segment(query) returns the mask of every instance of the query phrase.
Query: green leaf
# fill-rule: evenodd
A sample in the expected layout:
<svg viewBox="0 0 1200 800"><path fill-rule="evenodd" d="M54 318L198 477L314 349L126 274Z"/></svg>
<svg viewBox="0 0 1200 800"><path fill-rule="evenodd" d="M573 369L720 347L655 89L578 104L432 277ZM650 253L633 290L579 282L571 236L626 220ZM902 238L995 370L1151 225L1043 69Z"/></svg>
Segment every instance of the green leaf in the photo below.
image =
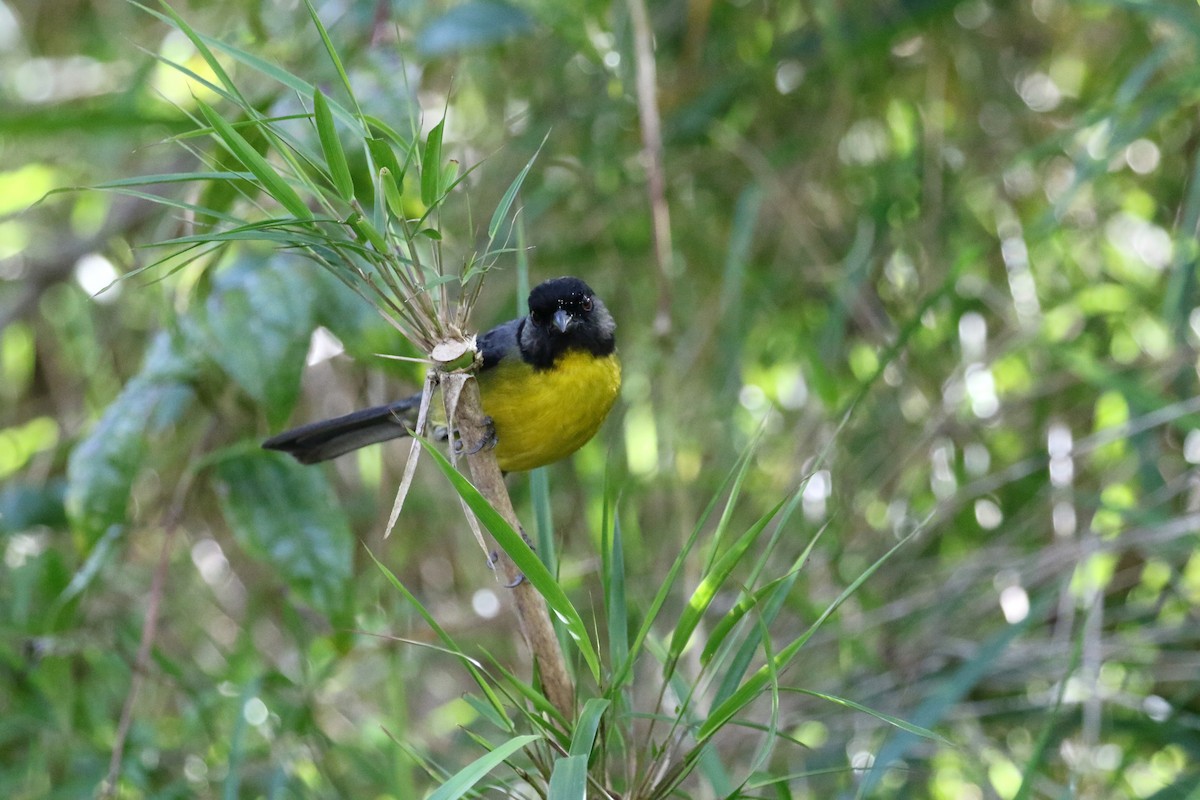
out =
<svg viewBox="0 0 1200 800"><path fill-rule="evenodd" d="M200 352L206 352L235 383L261 406L273 427L282 424L289 416L297 398L316 306L320 303L311 282L283 257L275 256L268 262L248 257L221 271L214 282L214 289L194 318L185 320L184 327Z"/></svg>
<svg viewBox="0 0 1200 800"><path fill-rule="evenodd" d="M376 227L361 214L355 212L346 220L346 224L364 241L369 242L378 253L386 253L388 249L386 241Z"/></svg>
<svg viewBox="0 0 1200 800"><path fill-rule="evenodd" d="M392 147L386 139L379 137L373 137L367 140L367 146L376 167L388 169L393 182L398 185L403 178L403 170L397 159Z"/></svg>
<svg viewBox="0 0 1200 800"><path fill-rule="evenodd" d="M249 108L249 105L220 62L208 47L206 38L197 33L165 0L160 0L159 5L165 10L165 16L145 6L140 6L146 11L168 23L172 24L190 40L202 58L218 79L224 89L244 107Z"/></svg>
<svg viewBox="0 0 1200 800"><path fill-rule="evenodd" d="M197 104L203 116L229 150L260 182L263 190L296 217L305 220L311 219L313 215L293 188L245 138L228 122L202 101L196 100Z"/></svg>
<svg viewBox="0 0 1200 800"><path fill-rule="evenodd" d="M424 205L431 208L441 199L442 191L442 168L441 164L442 156L442 143L445 119L441 119L430 132L427 138L421 164L421 198Z"/></svg>
<svg viewBox="0 0 1200 800"><path fill-rule="evenodd" d="M313 96L315 121L319 139L333 183L341 198L348 202L353 199L354 193L353 182L345 153L338 137L328 102L323 92L318 89Z"/></svg>
<svg viewBox="0 0 1200 800"><path fill-rule="evenodd" d="M771 663L763 666L727 699L715 705L708 717L695 733L697 742L704 742L729 722L732 717L760 695L763 690L770 684L772 675L782 672L807 642L831 615L871 577L878 569L919 532L919 527L902 539L862 573L831 603L805 632L774 656Z"/></svg>
<svg viewBox="0 0 1200 800"><path fill-rule="evenodd" d="M606 611L608 620L610 665L618 665L626 663L629 652L629 623L626 596L626 581L622 530L619 516L614 510L612 515L611 536L611 543L607 542L609 526L605 525L602 543L602 552Z"/></svg>
<svg viewBox="0 0 1200 800"><path fill-rule="evenodd" d="M515 727L510 719L505 715L491 702L486 702L482 699L472 694L464 694L462 698L478 715L501 731L510 734L515 733Z"/></svg>
<svg viewBox="0 0 1200 800"><path fill-rule="evenodd" d="M197 32L165 2L160 3L167 13L162 13L132 0L133 4L166 23L175 26L189 38L203 59L220 81L221 86L215 86L180 64L163 60L166 64L188 74L199 83L206 85L249 111L252 107L237 87L213 52L218 50L265 76L274 80L301 96L311 96L314 92L314 85L261 57L216 38ZM330 104L334 116L357 131L362 132L360 119L332 100ZM314 20L322 34L324 30L318 19Z"/></svg>
<svg viewBox="0 0 1200 800"><path fill-rule="evenodd" d="M771 582L753 597L753 606L733 610L715 627L702 655L702 664L711 663L703 657L708 653L711 660L710 648L717 650L735 621L750 608L765 600L765 604L756 621L756 632L744 639L722 672L721 679L713 696L713 705L719 705L735 692L749 667L763 637L758 631L764 631L776 618L799 574L798 568L776 581ZM725 629L721 624L727 622L730 627Z"/></svg>
<svg viewBox="0 0 1200 800"><path fill-rule="evenodd" d="M619 689L631 673L635 662L652 627L684 565L686 559L693 549L725 490L730 489L722 517L712 538L718 542L728 522L750 465L756 442L752 442L743 452L718 493L713 496L685 543L679 550L662 583L656 593L630 648L629 656L616 667L608 691Z"/></svg>
<svg viewBox="0 0 1200 800"><path fill-rule="evenodd" d="M570 755L584 757L585 761L591 753L597 730L604 713L610 705L610 701L602 698L591 698L587 702L577 721L570 748Z"/></svg>
<svg viewBox="0 0 1200 800"><path fill-rule="evenodd" d="M425 439L420 439L425 450L450 481L457 492L513 561L524 576L542 595L550 607L566 626L568 634L584 658L595 680L599 680L599 660L581 617L546 567L523 539L460 472L454 468L436 447Z"/></svg>
<svg viewBox="0 0 1200 800"><path fill-rule="evenodd" d="M785 503L786 499L779 502L736 541L705 575L692 594L677 623L672 638L665 667L669 673L682 653L696 627L735 567L744 557Z"/></svg>
<svg viewBox="0 0 1200 800"><path fill-rule="evenodd" d="M237 541L247 552L272 567L283 583L302 597L309 605L331 618L339 618L346 612L350 588L352 535L336 496L320 470L306 468L284 455L255 450L230 455L219 460L214 467L214 481L220 507Z"/></svg>
<svg viewBox="0 0 1200 800"><path fill-rule="evenodd" d="M548 139L550 133L547 133L538 148L505 192L493 213L488 229L488 235L489 241L494 240L507 217L518 193L532 166Z"/></svg>
<svg viewBox="0 0 1200 800"><path fill-rule="evenodd" d="M195 397L190 384L198 372L197 365L183 355L176 341L167 333L160 333L152 343L139 373L130 380L84 439L70 454L67 467L66 509L73 527L83 532L89 542L95 542L112 527L126 523L132 483L150 454L150 443L155 437L169 432L175 434L175 427L192 407Z"/></svg>
<svg viewBox="0 0 1200 800"><path fill-rule="evenodd" d="M493 711L489 718L501 720L500 727L506 730L512 730L514 726L507 714L503 704L493 687L485 677L476 661L465 654L445 629L438 623L436 619L403 584L389 568L377 559L373 552L368 549L368 555L393 587L403 595L439 638L446 649L458 658L484 693Z"/></svg>
<svg viewBox="0 0 1200 800"><path fill-rule="evenodd" d="M427 24L419 33L417 39L418 52L425 58L445 57L466 50L491 46L532 32L534 25L532 18L521 9L503 3L474 0L454 6Z"/></svg>
<svg viewBox="0 0 1200 800"><path fill-rule="evenodd" d="M453 776L429 796L427 800L456 800L464 796L481 780L497 766L502 763L511 755L529 744L542 738L538 735L524 735L513 738L476 760Z"/></svg>
<svg viewBox="0 0 1200 800"><path fill-rule="evenodd" d="M870 708L854 701L838 696L801 688L790 687L780 690L805 695L820 699L858 711L865 713L890 725L911 734L947 745L953 746L953 743L931 730Z"/></svg>
<svg viewBox="0 0 1200 800"><path fill-rule="evenodd" d="M311 0L305 0L305 4L309 12L312 21L325 47L326 53L338 74L345 91L355 105L361 119L361 109L357 109L357 99L354 90L344 66L334 46L326 28Z"/></svg>
<svg viewBox="0 0 1200 800"><path fill-rule="evenodd" d="M741 619L752 609L765 602L765 607L759 615L762 624L769 625L774 619L821 536L828 526L823 526L813 537L785 574L765 585L751 594L742 597L713 628L701 656L701 663L707 666L730 633ZM753 640L747 639L736 655L714 697L714 702L719 703L732 694L749 664L756 646ZM802 490L795 494L780 518L776 535L782 531L798 501L802 500Z"/></svg>
<svg viewBox="0 0 1200 800"><path fill-rule="evenodd" d="M59 530L68 522L64 503L66 484L60 477L38 483L29 483L10 481L0 488L0 536L11 535L39 525Z"/></svg>
<svg viewBox="0 0 1200 800"><path fill-rule="evenodd" d="M566 757L560 758L555 761L549 785L548 800L586 800L588 755L573 755Z"/></svg>
<svg viewBox="0 0 1200 800"><path fill-rule="evenodd" d="M196 172L150 174L109 181L91 186L92 189L102 190L142 186L153 186L161 184L194 182L201 181L243 181L253 178L252 173L246 172L224 171L200 171Z"/></svg>

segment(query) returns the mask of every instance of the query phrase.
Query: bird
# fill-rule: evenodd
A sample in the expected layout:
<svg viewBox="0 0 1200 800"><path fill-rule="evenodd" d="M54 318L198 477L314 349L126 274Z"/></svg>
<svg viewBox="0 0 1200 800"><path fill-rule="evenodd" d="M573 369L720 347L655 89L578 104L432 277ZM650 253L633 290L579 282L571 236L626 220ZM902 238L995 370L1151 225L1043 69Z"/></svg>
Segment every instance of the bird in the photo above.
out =
<svg viewBox="0 0 1200 800"><path fill-rule="evenodd" d="M566 458L592 439L613 407L621 386L621 367L615 343L615 321L603 302L582 279L568 276L546 280L533 289L528 298L529 314L496 326L479 337L476 344L483 361L476 372L483 411L490 419L494 451L499 467L506 473L530 470ZM391 403L308 424L281 433L262 442L264 448L288 453L305 465L326 461L367 446L405 436L414 426L422 397L419 393Z"/></svg>

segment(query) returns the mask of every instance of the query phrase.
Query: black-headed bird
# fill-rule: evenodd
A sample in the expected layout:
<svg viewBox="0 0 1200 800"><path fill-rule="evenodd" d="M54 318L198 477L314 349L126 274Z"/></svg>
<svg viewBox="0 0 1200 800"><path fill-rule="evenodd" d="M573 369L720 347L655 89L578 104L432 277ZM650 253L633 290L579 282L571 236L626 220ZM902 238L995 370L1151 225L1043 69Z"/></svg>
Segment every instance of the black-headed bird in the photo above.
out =
<svg viewBox="0 0 1200 800"><path fill-rule="evenodd" d="M606 307L585 282L575 277L560 277L541 283L529 293L529 315L500 324L479 337L477 345L483 360L477 374L483 410L493 425L496 459L504 472L529 470L565 458L593 438L615 402L622 378L615 345L615 322ZM288 452L305 465L327 460L366 446L404 436L414 427L422 396L418 394L392 403L309 424L279 434L262 443L265 448Z"/></svg>

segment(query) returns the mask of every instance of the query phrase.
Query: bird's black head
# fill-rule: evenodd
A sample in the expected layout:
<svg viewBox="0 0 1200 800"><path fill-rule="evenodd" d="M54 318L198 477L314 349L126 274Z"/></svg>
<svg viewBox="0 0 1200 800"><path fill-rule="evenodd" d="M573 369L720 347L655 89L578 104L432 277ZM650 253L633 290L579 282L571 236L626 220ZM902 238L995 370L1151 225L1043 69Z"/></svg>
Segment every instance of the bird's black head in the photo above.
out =
<svg viewBox="0 0 1200 800"><path fill-rule="evenodd" d="M544 282L533 289L529 297L529 315L520 336L520 343L525 358L536 367L550 367L559 355L571 349L584 350L598 356L607 356L615 350L615 322L602 302L584 281L573 277L561 277Z"/></svg>

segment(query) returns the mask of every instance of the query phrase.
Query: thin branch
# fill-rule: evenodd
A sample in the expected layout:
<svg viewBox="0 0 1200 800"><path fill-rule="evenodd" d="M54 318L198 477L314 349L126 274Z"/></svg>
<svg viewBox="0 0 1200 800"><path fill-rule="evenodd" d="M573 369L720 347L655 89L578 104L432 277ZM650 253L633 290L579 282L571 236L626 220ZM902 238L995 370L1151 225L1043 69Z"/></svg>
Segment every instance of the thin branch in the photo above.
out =
<svg viewBox="0 0 1200 800"><path fill-rule="evenodd" d="M656 65L653 47L653 36L644 0L628 0L634 35L633 41L636 72L636 89L642 138L641 158L647 177L647 188L651 213L658 293L656 315L653 328L656 335L664 339L670 335L672 328L671 310L672 300L670 273L673 249L669 209L666 199L661 117L658 107Z"/></svg>
<svg viewBox="0 0 1200 800"><path fill-rule="evenodd" d="M180 480L163 522L164 533L158 562L153 576L138 649L133 667L130 687L123 706L113 747L108 773L96 794L102 800L115 796L126 742L133 717L133 712L141 686L147 675L151 652L155 640L171 555L185 509L185 502L195 474L189 470ZM207 449L207 442L216 427L211 426L196 450L200 453Z"/></svg>
<svg viewBox="0 0 1200 800"><path fill-rule="evenodd" d="M523 580L518 568L501 549L497 554L496 569L505 584L513 587L511 591L522 631L538 665L545 695L566 720L574 718L574 688L543 597L528 581ZM494 453L489 447L466 455L472 482L479 491L516 531L522 531ZM463 386L456 412L456 427L463 442L479 442L491 435L489 422L482 410L477 382L469 379Z"/></svg>

